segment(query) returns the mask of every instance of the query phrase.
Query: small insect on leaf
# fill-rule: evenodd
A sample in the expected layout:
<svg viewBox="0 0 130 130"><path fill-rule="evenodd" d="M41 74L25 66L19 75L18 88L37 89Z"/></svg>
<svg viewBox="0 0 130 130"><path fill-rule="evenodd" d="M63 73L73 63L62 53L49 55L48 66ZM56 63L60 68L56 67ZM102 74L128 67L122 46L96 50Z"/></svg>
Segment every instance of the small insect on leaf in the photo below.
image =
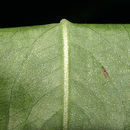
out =
<svg viewBox="0 0 130 130"><path fill-rule="evenodd" d="M103 66L101 67L104 78L107 78L109 76L108 73L104 67Z"/></svg>

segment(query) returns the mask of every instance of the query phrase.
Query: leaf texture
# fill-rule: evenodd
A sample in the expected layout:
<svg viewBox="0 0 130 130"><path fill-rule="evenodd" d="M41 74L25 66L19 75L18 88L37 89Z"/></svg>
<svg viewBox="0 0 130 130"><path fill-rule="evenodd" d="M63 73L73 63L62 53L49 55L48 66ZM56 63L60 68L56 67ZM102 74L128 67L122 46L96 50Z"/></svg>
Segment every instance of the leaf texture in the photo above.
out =
<svg viewBox="0 0 130 130"><path fill-rule="evenodd" d="M76 130L130 130L130 24L104 24L73 24L66 20L62 20L59 24L55 24L27 27L21 27L4 29L0 29L0 130Z"/></svg>

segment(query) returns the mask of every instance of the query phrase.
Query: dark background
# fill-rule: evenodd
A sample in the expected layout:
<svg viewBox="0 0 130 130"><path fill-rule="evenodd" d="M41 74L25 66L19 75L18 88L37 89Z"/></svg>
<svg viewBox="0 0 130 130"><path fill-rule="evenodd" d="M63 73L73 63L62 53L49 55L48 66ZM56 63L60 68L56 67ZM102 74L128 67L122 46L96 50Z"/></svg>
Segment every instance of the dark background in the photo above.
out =
<svg viewBox="0 0 130 130"><path fill-rule="evenodd" d="M56 1L48 1L47 4L44 0L43 2L45 3L38 3L37 1L29 3L22 3L22 1L18 1L18 2L14 4L14 6L8 4L10 8L8 8L6 3L5 7L0 12L0 26L1 28L12 27L22 26L39 25L54 23L59 23L61 19L65 18L66 19L72 22L77 23L130 23L130 1L128 0L87 0L83 3L82 1L74 2L75 3L68 2L64 0L65 1L60 1L56 3L54 2ZM1 3L1 7L3 6Z"/></svg>

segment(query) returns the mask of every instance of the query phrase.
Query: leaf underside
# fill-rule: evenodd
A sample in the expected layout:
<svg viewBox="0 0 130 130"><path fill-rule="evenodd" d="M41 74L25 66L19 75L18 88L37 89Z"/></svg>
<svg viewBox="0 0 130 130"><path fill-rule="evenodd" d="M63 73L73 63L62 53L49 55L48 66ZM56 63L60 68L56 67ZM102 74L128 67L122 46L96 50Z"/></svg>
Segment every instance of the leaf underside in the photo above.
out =
<svg viewBox="0 0 130 130"><path fill-rule="evenodd" d="M0 130L68 130L130 130L130 25L128 24L84 24L75 24L71 23L66 20L62 20L61 24L54 24L39 26L25 27L21 27L4 29L0 29ZM68 53L68 70L65 70L65 53ZM66 87L65 82L69 83L67 92L69 94L65 96L65 89ZM68 71L68 80L65 79L65 71ZM64 51L66 43L68 46L68 52ZM67 100L67 104L65 104L65 97ZM66 27L66 36L64 30ZM66 118L67 124L64 123ZM65 42L65 38L67 38L67 42ZM64 125L68 125L65 128Z"/></svg>

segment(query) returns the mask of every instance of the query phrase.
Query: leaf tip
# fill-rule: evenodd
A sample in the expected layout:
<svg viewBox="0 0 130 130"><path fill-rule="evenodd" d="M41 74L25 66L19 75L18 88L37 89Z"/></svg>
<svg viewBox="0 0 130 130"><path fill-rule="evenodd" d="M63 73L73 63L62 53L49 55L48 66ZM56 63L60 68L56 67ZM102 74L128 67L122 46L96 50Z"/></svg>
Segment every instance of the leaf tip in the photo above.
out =
<svg viewBox="0 0 130 130"><path fill-rule="evenodd" d="M70 22L68 20L64 19L63 19L59 22L63 24L64 23Z"/></svg>

